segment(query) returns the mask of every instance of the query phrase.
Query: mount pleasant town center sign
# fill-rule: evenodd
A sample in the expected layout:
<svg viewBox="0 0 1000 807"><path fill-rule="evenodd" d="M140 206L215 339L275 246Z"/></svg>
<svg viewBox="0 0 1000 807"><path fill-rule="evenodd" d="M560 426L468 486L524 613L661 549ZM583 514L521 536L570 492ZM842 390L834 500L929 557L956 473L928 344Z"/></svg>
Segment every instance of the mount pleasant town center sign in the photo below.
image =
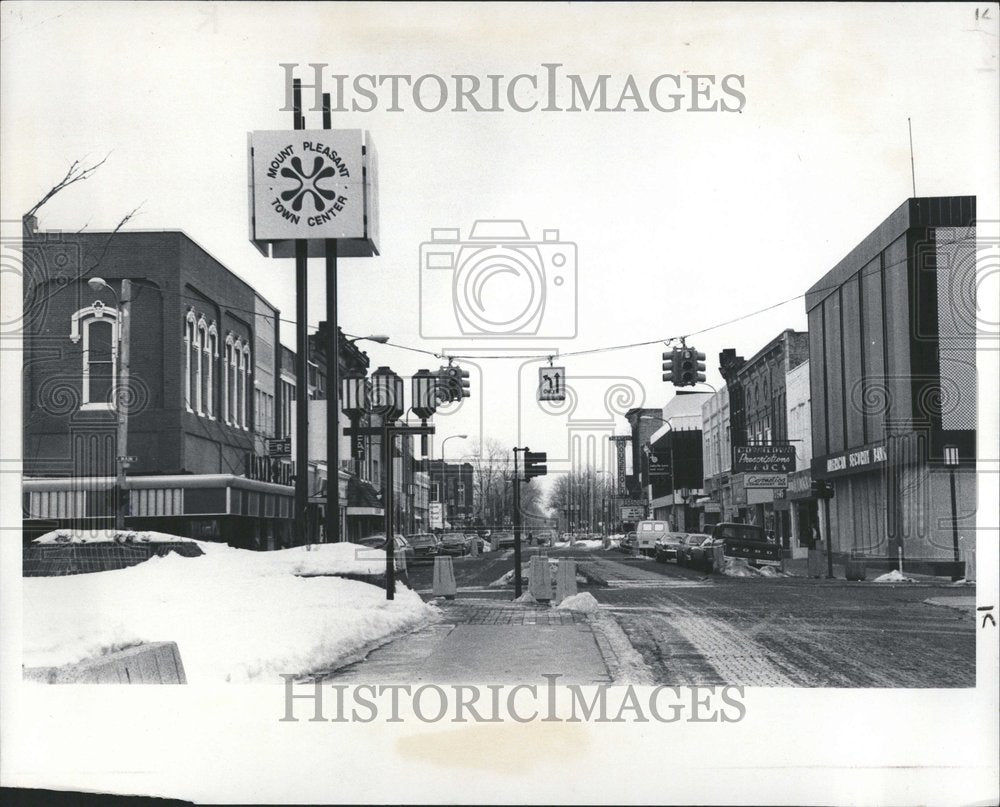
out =
<svg viewBox="0 0 1000 807"><path fill-rule="evenodd" d="M327 130L254 131L250 140L252 233L256 241L274 241L290 239L325 239L364 238L365 222L363 132L359 129L331 129Z"/></svg>

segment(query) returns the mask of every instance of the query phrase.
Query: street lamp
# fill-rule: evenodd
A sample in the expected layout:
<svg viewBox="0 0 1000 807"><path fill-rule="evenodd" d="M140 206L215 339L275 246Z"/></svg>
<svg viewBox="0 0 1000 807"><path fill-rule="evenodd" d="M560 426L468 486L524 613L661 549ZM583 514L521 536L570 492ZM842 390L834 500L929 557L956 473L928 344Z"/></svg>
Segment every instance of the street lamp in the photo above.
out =
<svg viewBox="0 0 1000 807"><path fill-rule="evenodd" d="M943 464L949 469L950 479L950 489L952 516L953 550L953 555L956 566L952 576L953 581L958 579L958 565L960 560L957 515L955 475L955 469L960 463L959 450L958 446L950 444L943 447Z"/></svg>
<svg viewBox="0 0 1000 807"><path fill-rule="evenodd" d="M109 290L115 298L118 325L117 329L117 338L120 343L119 353L119 371L118 382L113 391L117 422L116 461L116 487L118 498L115 516L115 530L125 530L125 516L129 508L125 486L126 482L126 470L130 459L127 454L130 343L130 322L131 282L127 279L122 279L120 296L103 278L95 277L88 280L88 287L94 291Z"/></svg>
<svg viewBox="0 0 1000 807"><path fill-rule="evenodd" d="M327 542L336 542L341 540L341 530L339 486L340 455L339 442L339 417L336 405L338 390L341 386L339 375L339 330L333 327L327 350L330 354L327 363L327 473L328 477L325 528ZM382 344L388 343L389 337L385 335L370 335L347 339L347 345L366 340Z"/></svg>

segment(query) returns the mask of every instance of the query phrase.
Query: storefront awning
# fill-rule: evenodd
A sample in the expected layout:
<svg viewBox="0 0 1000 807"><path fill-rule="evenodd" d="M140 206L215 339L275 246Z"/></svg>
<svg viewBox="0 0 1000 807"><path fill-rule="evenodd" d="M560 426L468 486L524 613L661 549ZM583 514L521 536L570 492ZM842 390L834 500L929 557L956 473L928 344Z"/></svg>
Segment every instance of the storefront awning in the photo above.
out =
<svg viewBox="0 0 1000 807"><path fill-rule="evenodd" d="M347 491L347 507L346 511L348 516L369 516L380 517L384 516L384 509L378 493L371 484L352 475L348 480Z"/></svg>

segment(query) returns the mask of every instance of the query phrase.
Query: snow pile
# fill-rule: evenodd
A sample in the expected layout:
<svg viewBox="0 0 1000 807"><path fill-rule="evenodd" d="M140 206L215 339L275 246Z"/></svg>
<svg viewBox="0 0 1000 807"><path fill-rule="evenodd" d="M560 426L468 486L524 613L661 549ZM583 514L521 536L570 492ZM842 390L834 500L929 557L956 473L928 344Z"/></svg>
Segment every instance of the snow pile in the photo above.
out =
<svg viewBox="0 0 1000 807"><path fill-rule="evenodd" d="M911 582L915 582L913 579L905 576L898 570L893 570L876 578L871 582L880 583Z"/></svg>
<svg viewBox="0 0 1000 807"><path fill-rule="evenodd" d="M603 541L595 539L583 539L576 541L574 548L589 549L599 549L603 548Z"/></svg>
<svg viewBox="0 0 1000 807"><path fill-rule="evenodd" d="M539 602L535 598L530 591L525 591L521 596L516 598L513 602L532 604Z"/></svg>
<svg viewBox="0 0 1000 807"><path fill-rule="evenodd" d="M757 568L752 567L745 558L733 557L726 556L724 568L718 571L725 576L734 577L784 577L789 576L777 567L769 565L763 565Z"/></svg>
<svg viewBox="0 0 1000 807"><path fill-rule="evenodd" d="M583 592L564 599L556 608L591 614L599 612L599 604L590 592Z"/></svg>
<svg viewBox="0 0 1000 807"><path fill-rule="evenodd" d="M276 681L280 673L300 674L332 668L339 661L393 635L419 627L435 618L437 611L404 586L397 585L396 600L387 602L383 589L361 582L335 577L300 577L292 570L326 568L326 561L342 563L341 551L312 553L322 561L302 560L293 551L254 552L217 545L201 557L185 558L173 553L121 570L71 576L24 578L24 665L30 667L61 666L143 642L176 641L189 683Z"/></svg>
<svg viewBox="0 0 1000 807"><path fill-rule="evenodd" d="M33 544L76 544L99 543L160 543L193 542L193 539L154 531L117 530L111 529L79 530L58 529L34 539Z"/></svg>
<svg viewBox="0 0 1000 807"><path fill-rule="evenodd" d="M295 575L308 576L345 574L360 575L378 575L386 572L386 552L382 550L346 542L325 544L315 544L308 547L299 546L269 553L276 563L287 562L290 572Z"/></svg>

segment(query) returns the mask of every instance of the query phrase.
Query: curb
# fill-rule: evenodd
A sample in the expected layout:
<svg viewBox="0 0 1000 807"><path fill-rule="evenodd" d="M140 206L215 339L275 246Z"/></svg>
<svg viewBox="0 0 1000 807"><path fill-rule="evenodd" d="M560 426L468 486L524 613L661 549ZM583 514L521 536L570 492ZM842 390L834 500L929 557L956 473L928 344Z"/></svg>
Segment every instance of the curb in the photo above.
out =
<svg viewBox="0 0 1000 807"><path fill-rule="evenodd" d="M23 668L23 679L38 683L61 684L186 684L186 679L178 648L175 642L156 642L137 646L73 664L56 667Z"/></svg>

